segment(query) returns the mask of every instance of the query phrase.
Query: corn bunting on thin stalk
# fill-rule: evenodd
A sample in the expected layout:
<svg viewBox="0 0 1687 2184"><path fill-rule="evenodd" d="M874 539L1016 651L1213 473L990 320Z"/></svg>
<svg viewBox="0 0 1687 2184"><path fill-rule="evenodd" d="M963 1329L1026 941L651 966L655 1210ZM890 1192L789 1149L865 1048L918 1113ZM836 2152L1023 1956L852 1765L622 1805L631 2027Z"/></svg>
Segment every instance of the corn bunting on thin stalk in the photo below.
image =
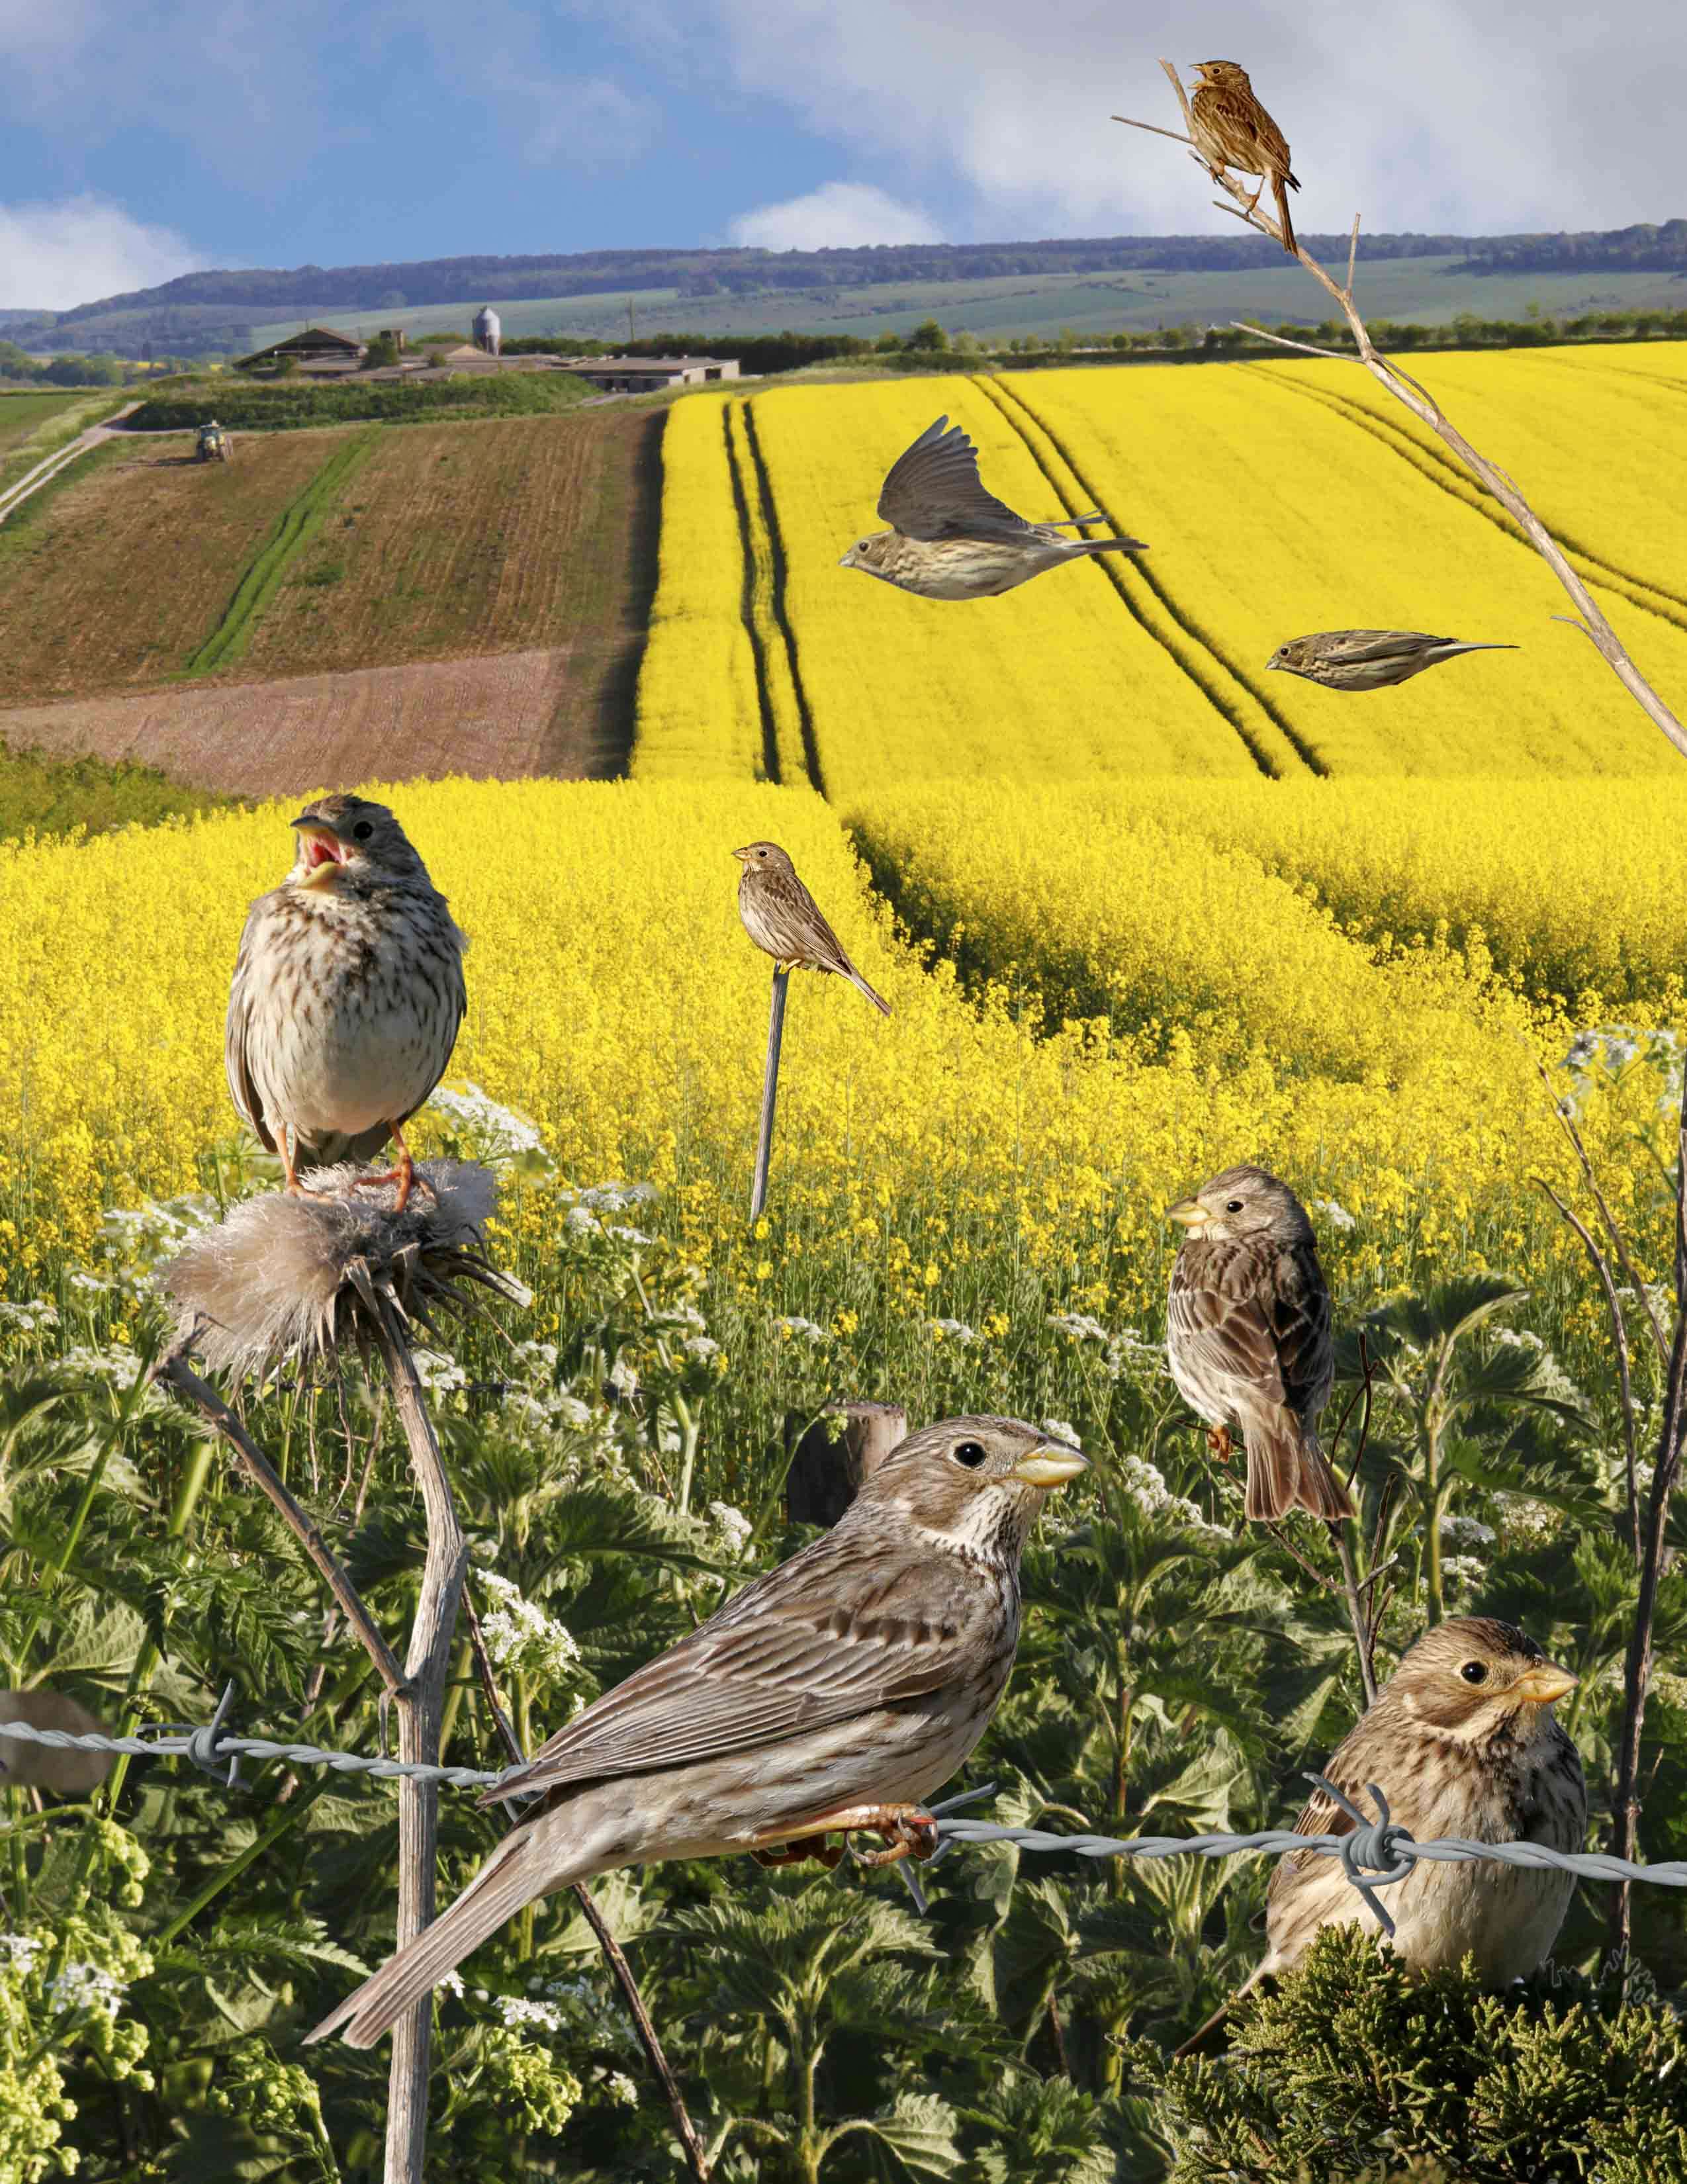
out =
<svg viewBox="0 0 1687 2184"><path fill-rule="evenodd" d="M1260 184L1246 209L1251 214L1267 183L1270 183L1276 204L1283 248L1293 258L1299 254L1285 192L1300 187L1291 170L1289 148L1279 128L1258 101L1245 70L1233 61L1211 61L1194 64L1199 81L1189 99L1194 141L1216 182L1226 169L1260 176Z"/></svg>
<svg viewBox="0 0 1687 2184"><path fill-rule="evenodd" d="M887 1017L891 1008L855 967L783 849L770 841L757 841L732 852L743 866L738 887L738 907L743 927L755 944L773 957L779 971L805 968L843 975Z"/></svg>

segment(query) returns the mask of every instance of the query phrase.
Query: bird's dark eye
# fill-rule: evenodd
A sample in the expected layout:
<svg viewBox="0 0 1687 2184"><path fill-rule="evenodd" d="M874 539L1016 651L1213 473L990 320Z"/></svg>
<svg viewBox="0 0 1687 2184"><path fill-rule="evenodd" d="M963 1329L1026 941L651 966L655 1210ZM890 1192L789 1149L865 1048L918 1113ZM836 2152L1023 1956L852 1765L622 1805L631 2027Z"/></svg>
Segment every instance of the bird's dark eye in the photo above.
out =
<svg viewBox="0 0 1687 2184"><path fill-rule="evenodd" d="M371 838L374 830L371 823L367 822L358 822L353 830L354 838L360 841L365 841Z"/></svg>
<svg viewBox="0 0 1687 2184"><path fill-rule="evenodd" d="M1230 1213L1235 1213L1244 1210L1244 1201L1239 1199L1233 1199L1227 1202L1226 1211Z"/></svg>
<svg viewBox="0 0 1687 2184"><path fill-rule="evenodd" d="M982 1444L975 1440L966 1440L958 1445L954 1452L955 1460L967 1469L976 1469L983 1466L988 1459L987 1451Z"/></svg>
<svg viewBox="0 0 1687 2184"><path fill-rule="evenodd" d="M1480 1661L1472 1660L1463 1664L1460 1671L1461 1676L1466 1682L1473 1685L1479 1685L1487 1680L1489 1673L1487 1666Z"/></svg>

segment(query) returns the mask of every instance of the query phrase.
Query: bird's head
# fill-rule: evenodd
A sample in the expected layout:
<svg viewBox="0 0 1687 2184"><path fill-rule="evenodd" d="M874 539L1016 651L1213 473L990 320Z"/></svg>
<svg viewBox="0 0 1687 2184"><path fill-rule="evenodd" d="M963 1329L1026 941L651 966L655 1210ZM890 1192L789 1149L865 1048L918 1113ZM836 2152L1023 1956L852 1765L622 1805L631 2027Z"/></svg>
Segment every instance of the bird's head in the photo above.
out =
<svg viewBox="0 0 1687 2184"><path fill-rule="evenodd" d="M1311 639L1297 638L1279 645L1267 663L1267 671L1275 671L1304 673L1312 663L1316 655Z"/></svg>
<svg viewBox="0 0 1687 2184"><path fill-rule="evenodd" d="M895 537L894 532L887 531L866 536L855 541L840 558L838 566L847 569L859 569L869 574L882 575L884 555Z"/></svg>
<svg viewBox="0 0 1687 2184"><path fill-rule="evenodd" d="M1192 64L1194 72L1201 85L1223 88L1250 89L1250 81L1245 70L1239 64L1226 60L1213 60Z"/></svg>
<svg viewBox="0 0 1687 2184"><path fill-rule="evenodd" d="M1535 1718L1533 1710L1547 1707L1574 1688L1578 1679L1546 1658L1539 1645L1517 1627L1489 1617L1450 1618L1426 1633L1404 1655L1387 1691L1413 1720L1460 1743L1478 1744L1521 1722L1525 1736Z"/></svg>
<svg viewBox="0 0 1687 2184"><path fill-rule="evenodd" d="M1287 1247L1314 1241L1313 1232L1304 1210L1289 1186L1262 1169L1248 1164L1228 1168L1166 1209L1166 1218L1183 1223L1190 1237L1230 1240L1264 1235Z"/></svg>
<svg viewBox="0 0 1687 2184"><path fill-rule="evenodd" d="M410 876L422 872L421 862L393 814L385 807L352 794L335 794L315 800L290 822L298 835L298 857L291 877L297 886L315 890L332 889L344 875L378 873L388 876Z"/></svg>
<svg viewBox="0 0 1687 2184"><path fill-rule="evenodd" d="M993 1416L964 1416L933 1424L906 1437L863 1485L851 1510L892 1512L939 1547L1016 1562L1046 1496L1088 1469L1088 1459L1076 1448L1021 1420Z"/></svg>
<svg viewBox="0 0 1687 2184"><path fill-rule="evenodd" d="M792 876L794 872L793 862L782 847L768 841L757 841L734 850L732 854L743 866L745 872L772 872Z"/></svg>

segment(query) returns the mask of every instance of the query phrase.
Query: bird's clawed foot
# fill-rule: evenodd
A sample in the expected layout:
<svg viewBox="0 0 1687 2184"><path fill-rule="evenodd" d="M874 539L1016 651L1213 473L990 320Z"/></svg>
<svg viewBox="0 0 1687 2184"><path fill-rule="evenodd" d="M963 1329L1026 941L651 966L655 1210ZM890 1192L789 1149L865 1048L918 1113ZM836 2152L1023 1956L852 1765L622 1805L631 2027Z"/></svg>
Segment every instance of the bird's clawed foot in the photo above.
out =
<svg viewBox="0 0 1687 2184"><path fill-rule="evenodd" d="M1210 1454L1217 1462L1228 1464L1231 1459L1234 1445L1228 1425L1207 1428L1206 1436Z"/></svg>
<svg viewBox="0 0 1687 2184"><path fill-rule="evenodd" d="M918 1806L909 1804L877 1804L844 1808L823 1816L810 1833L777 1845L751 1848L757 1863L768 1866L799 1863L812 1857L831 1870L841 1861L846 1845L833 1846L826 1839L830 1834L860 1831L880 1836L886 1847L855 1854L861 1864L874 1867L889 1866L910 1857L923 1862L934 1856L938 1842L938 1825L933 1815Z"/></svg>
<svg viewBox="0 0 1687 2184"><path fill-rule="evenodd" d="M356 1178L351 1189L372 1188L396 1182L398 1188L393 1210L395 1214L404 1212L414 1188L420 1188L437 1201L437 1194L427 1179L417 1174L412 1156L396 1125L390 1133L399 1154L399 1163L389 1170Z"/></svg>

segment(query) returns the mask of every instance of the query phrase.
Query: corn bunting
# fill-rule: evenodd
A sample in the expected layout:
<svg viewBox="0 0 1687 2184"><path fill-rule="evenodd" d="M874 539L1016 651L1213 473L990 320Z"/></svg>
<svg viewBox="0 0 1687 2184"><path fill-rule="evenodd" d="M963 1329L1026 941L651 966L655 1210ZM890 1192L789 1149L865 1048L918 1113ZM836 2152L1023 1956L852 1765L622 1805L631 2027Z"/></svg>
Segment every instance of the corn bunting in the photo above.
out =
<svg viewBox="0 0 1687 2184"><path fill-rule="evenodd" d="M1207 1424L1214 1453L1228 1456L1230 1425L1241 1427L1247 1450L1246 1514L1250 1519L1274 1519L1297 1506L1332 1522L1353 1514L1350 1501L1322 1453L1315 1429L1334 1382L1330 1302L1310 1221L1289 1186L1256 1166L1228 1168L1167 1210L1187 1230L1171 1275L1167 1323L1168 1362L1178 1390Z"/></svg>
<svg viewBox="0 0 1687 2184"><path fill-rule="evenodd" d="M1513 649L1513 645L1462 642L1414 632L1361 629L1317 632L1279 645L1267 663L1267 669L1290 672L1336 690L1368 690L1400 683L1427 668L1461 655L1484 649Z"/></svg>
<svg viewBox="0 0 1687 2184"><path fill-rule="evenodd" d="M369 2047L430 1988L526 1905L562 1886L620 1866L751 1852L821 1854L827 1832L864 1829L888 1840L879 1860L931 1852L936 1829L921 1805L972 1752L1003 1695L1018 1640L1021 1552L1045 1495L1088 1468L1082 1454L1016 1419L963 1416L912 1434L867 1480L834 1529L739 1593L699 1629L590 1706L487 1794L487 1804L529 1792L541 1799L449 1908L329 2015L310 2038L342 2030L351 2045Z"/></svg>
<svg viewBox="0 0 1687 2184"><path fill-rule="evenodd" d="M1272 186L1285 251L1293 258L1298 253L1285 190L1300 188L1290 169L1290 152L1279 128L1259 103L1245 70L1231 61L1212 61L1193 64L1200 81L1190 98L1194 144L1216 181L1226 168L1261 178L1248 210L1254 211L1267 180Z"/></svg>
<svg viewBox="0 0 1687 2184"><path fill-rule="evenodd" d="M983 488L976 447L964 431L940 415L899 459L887 476L877 511L894 528L859 538L841 558L838 566L861 571L927 599L969 599L999 594L1061 563L1105 551L1147 551L1144 543L1124 537L1068 541L1058 535L1064 527L1102 521L1098 510L1081 518L1030 523Z"/></svg>
<svg viewBox="0 0 1687 2184"><path fill-rule="evenodd" d="M397 1211L407 1205L415 1171L401 1126L430 1096L448 1066L466 1004L461 956L467 944L395 816L382 805L339 794L317 800L291 822L298 837L297 861L281 885L252 905L240 942L225 1022L225 1069L235 1106L268 1150L281 1152L288 1190L300 1190L299 1168L373 1157L390 1138L398 1148L398 1167L359 1183L398 1182Z"/></svg>
<svg viewBox="0 0 1687 2184"><path fill-rule="evenodd" d="M855 967L798 874L788 853L776 844L760 840L732 852L743 866L738 887L738 906L743 924L755 944L773 957L782 971L801 967L843 975L887 1017L891 1008Z"/></svg>

